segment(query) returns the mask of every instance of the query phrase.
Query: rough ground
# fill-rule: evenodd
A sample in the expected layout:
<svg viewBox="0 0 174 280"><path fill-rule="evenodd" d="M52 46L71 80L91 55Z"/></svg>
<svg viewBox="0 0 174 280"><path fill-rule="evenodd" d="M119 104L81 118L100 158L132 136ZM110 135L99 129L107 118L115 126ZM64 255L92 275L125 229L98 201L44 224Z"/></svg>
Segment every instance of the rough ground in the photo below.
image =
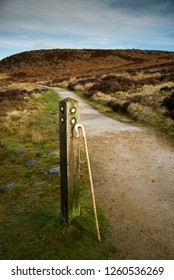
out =
<svg viewBox="0 0 174 280"><path fill-rule="evenodd" d="M71 97L80 101L81 119L81 123L84 124L88 140L89 151L95 188L96 199L102 206L105 210L110 220L110 226L108 230L107 240L113 243L116 247L120 249L120 253L115 256L118 259L174 259L174 155L174 149L168 145L166 141L160 139L147 129L134 127L109 119L90 107L82 100L72 92L55 87L61 98Z"/></svg>
<svg viewBox="0 0 174 280"><path fill-rule="evenodd" d="M85 49L81 50L69 49L55 49L51 50L42 50L28 51L13 55L0 61L0 75L3 75L2 85L12 81L31 82L45 81L48 86L48 80L51 85L55 84L61 81L76 77L87 77L88 79L95 78L96 83L99 76L118 72L116 73L124 72L131 73L144 72L149 73L153 76L154 72L162 75L161 78L167 80L171 74L172 81L173 76L174 52L139 50L135 49L129 50L95 50Z"/></svg>

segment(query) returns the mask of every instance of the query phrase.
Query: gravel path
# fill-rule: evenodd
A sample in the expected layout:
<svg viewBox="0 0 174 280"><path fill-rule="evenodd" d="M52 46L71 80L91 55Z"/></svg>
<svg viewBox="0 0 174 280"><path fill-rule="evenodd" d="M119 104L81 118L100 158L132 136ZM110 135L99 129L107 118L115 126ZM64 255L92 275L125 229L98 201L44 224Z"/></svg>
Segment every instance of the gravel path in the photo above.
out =
<svg viewBox="0 0 174 280"><path fill-rule="evenodd" d="M160 139L147 129L130 126L111 119L104 116L100 113L89 106L80 98L72 92L58 88L54 88L62 99L68 97L72 97L80 102L80 114L81 122L85 127L88 141L89 151L95 188L96 198L105 210L110 220L110 226L108 230L107 240L113 243L116 247L120 249L120 253L116 254L115 258L120 259L174 259L174 148L170 147L166 141Z"/></svg>

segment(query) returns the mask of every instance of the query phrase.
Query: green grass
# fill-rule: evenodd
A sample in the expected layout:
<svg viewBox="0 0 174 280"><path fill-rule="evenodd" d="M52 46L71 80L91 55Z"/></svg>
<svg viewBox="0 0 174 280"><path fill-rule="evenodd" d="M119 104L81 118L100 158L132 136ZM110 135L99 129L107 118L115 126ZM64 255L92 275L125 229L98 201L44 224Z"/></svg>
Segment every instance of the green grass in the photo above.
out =
<svg viewBox="0 0 174 280"><path fill-rule="evenodd" d="M105 237L108 221L99 205L98 209L99 221L101 232L102 242L98 243L95 227L91 197L87 169L86 163L81 168L80 196L81 212L81 216L76 218L68 226L63 222L60 209L60 194L59 177L47 175L48 169L59 165L59 156L48 156L49 152L59 151L58 127L58 95L51 91L42 93L40 98L34 100L30 100L30 104L26 104L26 106L37 105L38 111L37 117L30 116L27 127L24 128L24 133L22 137L18 131L11 133L3 130L0 148L1 163L0 166L0 206L0 259L102 259L111 259L116 255L116 250L114 246L105 242ZM6 185L12 183L18 183L17 187L6 190L2 190L2 186ZM39 131L41 137L36 134L34 139L28 132L33 131ZM34 158L38 161L32 165L26 164L26 161Z"/></svg>

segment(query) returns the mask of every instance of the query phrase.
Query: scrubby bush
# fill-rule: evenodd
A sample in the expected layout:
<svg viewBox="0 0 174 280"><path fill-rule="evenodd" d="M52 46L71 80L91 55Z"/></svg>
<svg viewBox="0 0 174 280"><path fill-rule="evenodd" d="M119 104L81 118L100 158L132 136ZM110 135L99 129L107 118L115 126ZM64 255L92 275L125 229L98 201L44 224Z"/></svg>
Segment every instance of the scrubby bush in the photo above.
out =
<svg viewBox="0 0 174 280"><path fill-rule="evenodd" d="M167 110L165 114L167 116L172 117L170 118L174 119L174 89L172 93L169 97L166 97L162 103L162 107L163 105Z"/></svg>
<svg viewBox="0 0 174 280"><path fill-rule="evenodd" d="M125 91L129 89L132 85L133 84L133 80L119 76L113 75L109 75L102 78L95 83L90 89L90 91L96 92L99 91L109 94L110 93L121 91Z"/></svg>

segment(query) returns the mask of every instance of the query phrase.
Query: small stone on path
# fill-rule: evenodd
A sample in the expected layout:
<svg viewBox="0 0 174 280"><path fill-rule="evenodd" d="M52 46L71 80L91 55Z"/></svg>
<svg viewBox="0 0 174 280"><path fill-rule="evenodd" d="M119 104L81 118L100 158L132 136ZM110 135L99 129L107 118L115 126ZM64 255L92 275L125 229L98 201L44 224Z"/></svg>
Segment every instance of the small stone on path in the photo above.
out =
<svg viewBox="0 0 174 280"><path fill-rule="evenodd" d="M60 167L58 167L60 166L49 169L47 173L50 175L59 176L60 174Z"/></svg>
<svg viewBox="0 0 174 280"><path fill-rule="evenodd" d="M20 185L16 183L12 183L1 187L1 190L5 190L17 187L18 186Z"/></svg>
<svg viewBox="0 0 174 280"><path fill-rule="evenodd" d="M34 159L30 159L30 160L25 161L25 165L26 164L32 165L34 164L39 160Z"/></svg>
<svg viewBox="0 0 174 280"><path fill-rule="evenodd" d="M46 155L51 156L59 156L59 153L57 152L50 152Z"/></svg>

